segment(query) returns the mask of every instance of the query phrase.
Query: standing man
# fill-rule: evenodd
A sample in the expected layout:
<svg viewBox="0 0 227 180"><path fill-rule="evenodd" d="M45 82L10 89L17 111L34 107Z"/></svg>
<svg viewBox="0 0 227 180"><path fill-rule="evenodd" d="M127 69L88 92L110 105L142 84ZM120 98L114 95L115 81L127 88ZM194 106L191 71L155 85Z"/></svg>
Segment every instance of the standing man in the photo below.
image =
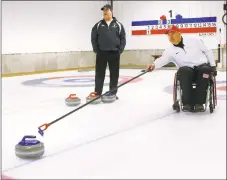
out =
<svg viewBox="0 0 227 180"><path fill-rule="evenodd" d="M106 69L108 63L110 74L110 80L109 89L110 91L114 89L118 86L119 73L120 65L120 55L124 50L126 43L126 35L124 27L115 17L113 17L112 9L111 5L107 4L102 7L103 14L104 18L94 25L92 29L91 36L91 41L93 50L96 54L96 58L95 79L95 92L96 96L100 96L102 94L105 77ZM111 95L117 95L117 90L116 89ZM117 100L119 98L116 96Z"/></svg>
<svg viewBox="0 0 227 180"><path fill-rule="evenodd" d="M179 78L181 88L183 92L182 97L183 109L187 111L203 111L204 109L203 104L205 104L209 77L211 76L211 72L216 72L216 63L215 63L212 51L199 39L195 37L182 37L180 30L177 26L173 25L166 31L168 38L170 42L170 46L166 49L161 57L155 60L153 64L149 64L148 67L151 71L158 68L162 67L170 62L172 62L179 68L177 73ZM192 83L196 82L198 86L197 87L194 94L193 92Z"/></svg>

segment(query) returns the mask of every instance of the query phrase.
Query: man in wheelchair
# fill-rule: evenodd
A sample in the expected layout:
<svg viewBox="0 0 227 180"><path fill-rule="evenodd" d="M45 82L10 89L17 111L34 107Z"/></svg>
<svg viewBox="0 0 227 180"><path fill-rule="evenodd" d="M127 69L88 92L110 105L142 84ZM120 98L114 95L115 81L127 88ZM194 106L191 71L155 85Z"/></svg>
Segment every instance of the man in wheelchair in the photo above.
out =
<svg viewBox="0 0 227 180"><path fill-rule="evenodd" d="M174 25L172 25L167 29L166 33L171 44L163 53L161 57L156 59L153 63L148 65L148 70L152 71L155 69L160 68L169 63L169 62L173 62L178 68L177 74L177 78L180 82L180 86L182 90L182 95L183 111L204 111L204 105L206 101L207 89L210 78L212 72L216 76L216 65L214 60L212 51L208 49L206 45L199 38L195 37L185 37L183 38L178 27ZM196 82L196 88L194 91L192 84Z"/></svg>

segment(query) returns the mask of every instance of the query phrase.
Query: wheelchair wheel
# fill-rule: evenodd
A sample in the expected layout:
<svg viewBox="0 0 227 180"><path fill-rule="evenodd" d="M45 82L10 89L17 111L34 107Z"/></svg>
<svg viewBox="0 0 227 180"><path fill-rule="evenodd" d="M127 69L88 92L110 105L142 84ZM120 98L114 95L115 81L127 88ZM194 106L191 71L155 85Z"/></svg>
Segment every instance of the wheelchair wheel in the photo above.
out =
<svg viewBox="0 0 227 180"><path fill-rule="evenodd" d="M212 105L209 106L210 110L210 114L211 112L212 114L214 109Z"/></svg>
<svg viewBox="0 0 227 180"><path fill-rule="evenodd" d="M227 25L227 13L225 13L222 17L222 22L225 24L223 25Z"/></svg>
<svg viewBox="0 0 227 180"><path fill-rule="evenodd" d="M176 102L172 105L173 110L177 110L175 111L180 112L180 106L178 101Z"/></svg>

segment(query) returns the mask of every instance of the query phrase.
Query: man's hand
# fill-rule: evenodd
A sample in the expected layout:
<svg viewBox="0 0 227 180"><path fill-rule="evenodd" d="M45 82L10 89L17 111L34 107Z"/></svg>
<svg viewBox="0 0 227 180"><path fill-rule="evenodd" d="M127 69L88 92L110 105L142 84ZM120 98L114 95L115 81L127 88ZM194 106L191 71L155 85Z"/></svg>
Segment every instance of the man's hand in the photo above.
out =
<svg viewBox="0 0 227 180"><path fill-rule="evenodd" d="M150 72L154 70L155 69L155 65L153 64L148 64L147 66L147 70Z"/></svg>

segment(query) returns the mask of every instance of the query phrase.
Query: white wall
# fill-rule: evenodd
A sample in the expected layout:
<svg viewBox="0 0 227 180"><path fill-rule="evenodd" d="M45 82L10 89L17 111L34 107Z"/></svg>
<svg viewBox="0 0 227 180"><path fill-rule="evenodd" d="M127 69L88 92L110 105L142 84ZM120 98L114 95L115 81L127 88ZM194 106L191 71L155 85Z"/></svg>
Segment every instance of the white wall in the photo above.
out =
<svg viewBox="0 0 227 180"><path fill-rule="evenodd" d="M131 21L154 20L159 20L161 15L166 15L169 19L169 10L173 10L173 18L175 18L175 15L180 14L187 18L194 17L217 16L217 24L218 29L222 27L222 43L225 43L226 38L225 33L226 35L226 28L222 22L222 15L224 14L223 7L224 1L179 1L119 1L114 1L114 14L118 20L122 22L125 27L127 34L127 44L126 49L162 49L168 46L169 43L167 37L164 35L139 36L131 36ZM217 36L209 37L203 37L204 41L207 43L210 48L217 48L217 44L219 43L219 33Z"/></svg>
<svg viewBox="0 0 227 180"><path fill-rule="evenodd" d="M101 6L107 3L107 1L31 1L2 1L2 54L17 53L28 53L51 52L77 51L86 50L92 50L90 35L92 26L102 18Z"/></svg>
<svg viewBox="0 0 227 180"><path fill-rule="evenodd" d="M77 51L85 50L89 51L92 50L90 39L91 27L102 18L101 6L109 1L39 1L2 1L2 54L19 53L31 53L54 52ZM188 1L169 1L118 1L114 1L114 15L124 24L127 35L127 42L126 49L163 49L168 45L168 41L166 35L136 36L131 36L131 22L134 21L158 19L162 15L169 15L168 10L173 9L173 18L177 13L181 14L185 17L218 16L218 28L221 27L223 31L222 32L222 43L225 43L225 39L226 29L221 21L223 13L223 5L224 1L200 1L196 2ZM217 43L219 42L218 37L208 37L204 39L211 48L217 48Z"/></svg>

